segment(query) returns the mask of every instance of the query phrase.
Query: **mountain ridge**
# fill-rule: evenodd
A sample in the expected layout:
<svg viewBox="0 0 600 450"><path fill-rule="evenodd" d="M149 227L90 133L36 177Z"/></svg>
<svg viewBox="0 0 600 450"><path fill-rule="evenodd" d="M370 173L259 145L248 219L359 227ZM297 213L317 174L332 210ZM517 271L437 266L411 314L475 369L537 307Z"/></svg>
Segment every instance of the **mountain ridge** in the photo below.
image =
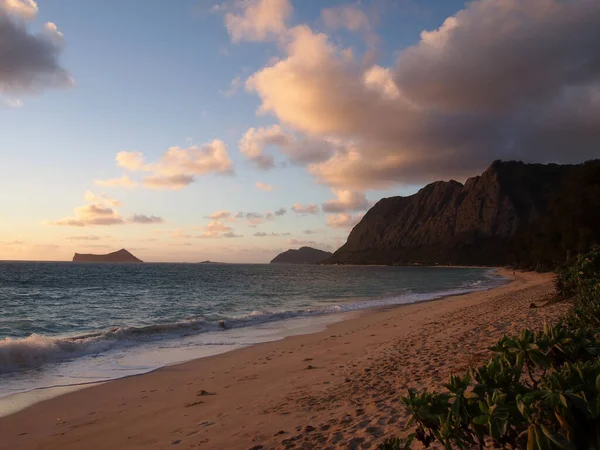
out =
<svg viewBox="0 0 600 450"><path fill-rule="evenodd" d="M510 265L525 267L553 267L565 261L578 248L600 241L600 217L587 211L600 207L600 159L577 165L531 164L515 161L496 161L480 175L470 178L463 184L453 180L432 182L411 196L385 198L376 203L351 231L345 244L337 250L327 263L348 264L389 264L393 265L426 264L483 265L487 266Z"/></svg>

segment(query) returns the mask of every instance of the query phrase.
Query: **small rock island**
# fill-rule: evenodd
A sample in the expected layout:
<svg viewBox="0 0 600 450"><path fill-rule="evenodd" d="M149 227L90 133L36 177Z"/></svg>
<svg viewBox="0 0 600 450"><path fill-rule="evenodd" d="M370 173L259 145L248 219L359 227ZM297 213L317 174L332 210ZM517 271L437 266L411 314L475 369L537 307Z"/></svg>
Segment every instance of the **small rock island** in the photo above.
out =
<svg viewBox="0 0 600 450"><path fill-rule="evenodd" d="M302 247L296 250L290 249L276 256L270 263L273 264L317 264L327 259L332 256L332 253L309 247Z"/></svg>
<svg viewBox="0 0 600 450"><path fill-rule="evenodd" d="M143 262L125 249L120 250L106 254L85 254L75 253L72 262L104 262L127 263L139 263Z"/></svg>

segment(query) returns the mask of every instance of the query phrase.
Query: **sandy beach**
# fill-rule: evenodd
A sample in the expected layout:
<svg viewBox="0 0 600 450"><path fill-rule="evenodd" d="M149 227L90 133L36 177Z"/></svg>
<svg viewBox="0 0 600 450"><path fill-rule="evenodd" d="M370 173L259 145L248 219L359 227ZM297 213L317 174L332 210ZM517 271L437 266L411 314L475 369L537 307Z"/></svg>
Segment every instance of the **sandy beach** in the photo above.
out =
<svg viewBox="0 0 600 450"><path fill-rule="evenodd" d="M451 373L461 373L469 366L483 361L489 354L487 348L505 333L514 333L524 326L535 328L547 321L553 321L567 309L566 303L530 308L532 302L541 305L553 294L552 274L518 273L511 283L497 289L404 306L356 313L318 333L292 337L164 368L148 374L104 383L42 402L0 420L0 448L13 450L124 449L267 449L275 448L336 449L374 448L385 437L404 433L405 414L399 397L409 388L439 388ZM513 278L513 271L502 271L508 277Z"/></svg>

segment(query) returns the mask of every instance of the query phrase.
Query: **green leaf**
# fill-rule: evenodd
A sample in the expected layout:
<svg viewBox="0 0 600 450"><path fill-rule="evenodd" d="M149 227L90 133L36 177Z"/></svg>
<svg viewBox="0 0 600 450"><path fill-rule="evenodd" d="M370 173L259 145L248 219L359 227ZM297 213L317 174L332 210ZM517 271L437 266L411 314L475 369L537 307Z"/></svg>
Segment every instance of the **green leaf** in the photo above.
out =
<svg viewBox="0 0 600 450"><path fill-rule="evenodd" d="M547 369L551 367L551 359L547 356L538 351L533 351L529 353L529 356L531 360L536 366L541 368L543 369Z"/></svg>
<svg viewBox="0 0 600 450"><path fill-rule="evenodd" d="M488 421L488 417L490 416L484 415L481 415L474 417L472 420L473 423L477 425L483 425L487 423Z"/></svg>
<svg viewBox="0 0 600 450"><path fill-rule="evenodd" d="M551 441L558 446L563 449L575 449L576 447L567 440L562 434L556 433L547 428L546 426L542 425L541 428L544 435Z"/></svg>

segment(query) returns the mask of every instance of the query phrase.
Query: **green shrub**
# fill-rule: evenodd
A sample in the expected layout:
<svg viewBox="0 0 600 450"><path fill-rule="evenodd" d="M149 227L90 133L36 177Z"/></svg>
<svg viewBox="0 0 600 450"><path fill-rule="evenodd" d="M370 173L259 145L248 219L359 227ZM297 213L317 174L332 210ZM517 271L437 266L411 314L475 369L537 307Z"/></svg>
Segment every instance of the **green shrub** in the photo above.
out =
<svg viewBox="0 0 600 450"><path fill-rule="evenodd" d="M465 377L451 376L445 393L411 391L402 400L410 417L407 426L414 425L414 429L406 441L396 438L389 439L380 445L380 450L408 449L413 441L419 441L427 448L436 441L448 449L482 448L491 442L496 448L557 449L600 449L600 342L597 338L600 334L600 247L596 246L588 253L579 256L573 265L561 269L556 282L557 292L564 297L574 297L574 303L567 315L559 324L553 326L546 324L539 333L524 329L518 337L503 336L491 349L495 354L487 363L469 370Z"/></svg>

